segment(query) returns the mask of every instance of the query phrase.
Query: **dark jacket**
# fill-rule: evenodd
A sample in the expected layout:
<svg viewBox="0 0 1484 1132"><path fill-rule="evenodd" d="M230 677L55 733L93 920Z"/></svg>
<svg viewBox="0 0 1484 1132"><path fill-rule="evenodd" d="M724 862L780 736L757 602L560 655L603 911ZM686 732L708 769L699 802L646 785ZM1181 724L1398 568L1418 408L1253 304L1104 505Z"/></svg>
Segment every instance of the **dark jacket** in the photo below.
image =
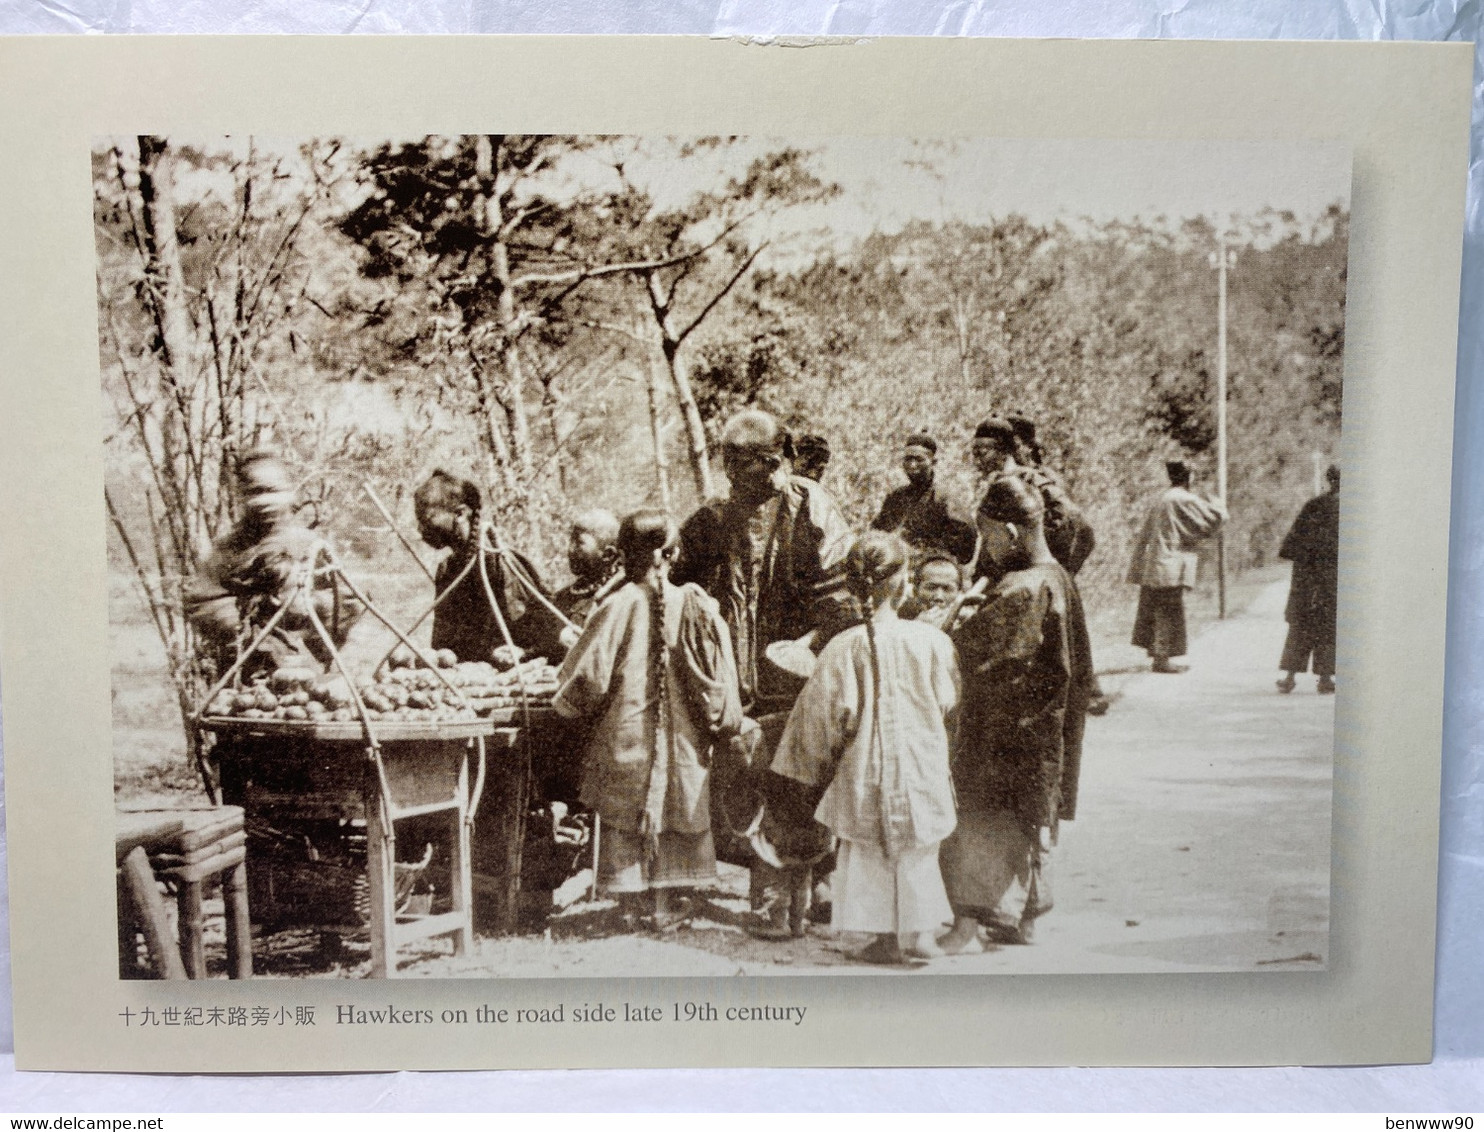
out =
<svg viewBox="0 0 1484 1132"><path fill-rule="evenodd" d="M767 646L777 640L796 639L817 628L827 634L849 622L843 563L854 536L830 494L816 482L791 476L781 492L757 508L728 500L704 503L681 526L679 555L670 577L676 583L696 582L717 601L734 643L744 705L750 707L760 698L786 697L791 689L760 661Z"/></svg>

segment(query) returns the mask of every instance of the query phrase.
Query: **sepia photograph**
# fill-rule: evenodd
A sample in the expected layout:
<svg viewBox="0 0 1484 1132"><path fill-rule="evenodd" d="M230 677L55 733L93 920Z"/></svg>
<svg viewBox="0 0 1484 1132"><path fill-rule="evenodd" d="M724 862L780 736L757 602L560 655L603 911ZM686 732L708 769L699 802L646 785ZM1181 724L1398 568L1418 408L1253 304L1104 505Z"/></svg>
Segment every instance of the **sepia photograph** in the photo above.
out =
<svg viewBox="0 0 1484 1132"><path fill-rule="evenodd" d="M1335 142L706 135L186 136L100 136L91 149L106 509L119 978L515 978L1320 972L1328 967L1335 702L1347 692L1338 592L1351 148Z"/></svg>

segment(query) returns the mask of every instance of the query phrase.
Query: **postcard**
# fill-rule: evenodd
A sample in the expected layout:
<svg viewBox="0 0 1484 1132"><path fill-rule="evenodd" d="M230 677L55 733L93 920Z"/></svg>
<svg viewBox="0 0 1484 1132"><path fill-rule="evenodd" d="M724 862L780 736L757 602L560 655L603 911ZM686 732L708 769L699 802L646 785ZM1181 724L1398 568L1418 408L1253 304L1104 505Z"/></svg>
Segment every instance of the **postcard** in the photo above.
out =
<svg viewBox="0 0 1484 1132"><path fill-rule="evenodd" d="M1470 54L1456 45L873 40L796 50L718 40L492 39L1 41L14 163L0 178L15 226L1 263L5 510L0 605L18 1066L167 1072L684 1065L1369 1063L1429 1058L1445 595L1416 580L1444 568Z"/></svg>

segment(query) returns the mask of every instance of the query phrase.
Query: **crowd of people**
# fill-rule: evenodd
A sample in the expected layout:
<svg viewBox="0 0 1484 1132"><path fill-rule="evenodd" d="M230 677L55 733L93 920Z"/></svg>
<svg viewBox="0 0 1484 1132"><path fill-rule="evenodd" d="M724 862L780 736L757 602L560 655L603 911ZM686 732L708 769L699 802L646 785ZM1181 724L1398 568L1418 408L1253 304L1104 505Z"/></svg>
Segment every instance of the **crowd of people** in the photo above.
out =
<svg viewBox="0 0 1484 1132"><path fill-rule="evenodd" d="M825 916L833 930L872 937L852 957L869 964L923 963L943 954L1027 942L1052 903L1047 871L1061 822L1075 817L1085 718L1109 707L1096 678L1077 573L1095 546L1094 531L1054 471L1044 466L1032 420L995 415L976 427L971 454L985 486L973 518L957 517L935 484L939 443L921 432L905 438L900 462L907 484L887 494L869 531L855 533L820 478L831 450L823 437L793 437L767 412L743 410L721 429L719 451L730 490L678 523L664 511L584 512L571 523L568 586L548 591L531 561L500 541L473 482L438 470L413 495L420 536L445 555L436 569L432 646L473 661L504 647L560 664L553 710L568 723L542 788L561 809L582 808L600 820L595 878L632 925L667 931L696 912L695 889L715 882L719 859L749 868L752 933L787 940ZM1128 575L1140 592L1133 643L1148 650L1154 672L1174 673L1185 650L1184 593L1195 583L1196 547L1225 521L1223 503L1192 492L1189 467L1168 462L1169 487L1149 504ZM286 480L275 460L256 452L240 468L247 515L187 594L208 641L240 640L241 597L285 583L248 549L280 547L285 561L304 536L285 515ZM1289 692L1312 654L1321 692L1333 690L1335 505L1319 499L1307 506L1282 550L1296 565L1280 691ZM321 603L342 638L357 611L332 593ZM272 647L291 652L312 644L286 617Z"/></svg>

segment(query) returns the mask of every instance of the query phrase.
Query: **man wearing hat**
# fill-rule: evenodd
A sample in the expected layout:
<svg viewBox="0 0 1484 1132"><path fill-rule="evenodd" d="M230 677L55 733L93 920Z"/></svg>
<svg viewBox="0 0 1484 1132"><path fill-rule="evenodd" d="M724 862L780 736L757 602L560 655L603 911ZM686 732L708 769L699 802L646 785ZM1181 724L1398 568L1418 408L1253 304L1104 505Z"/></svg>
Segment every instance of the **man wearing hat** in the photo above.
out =
<svg viewBox="0 0 1484 1132"><path fill-rule="evenodd" d="M1191 490L1191 470L1182 460L1165 462L1170 485L1151 502L1136 542L1126 582L1141 586L1132 643L1148 651L1155 673L1185 672L1187 666L1171 664L1171 658L1183 656L1187 649L1184 592L1195 584L1198 562L1196 549L1200 541L1217 534L1228 515L1221 500L1203 498Z"/></svg>
<svg viewBox="0 0 1484 1132"><path fill-rule="evenodd" d="M908 437L904 444L901 467L908 480L907 484L888 493L872 526L877 530L895 533L917 552L937 551L948 554L962 564L973 556L975 534L972 526L953 517L935 485L935 467L938 445L934 438L921 432Z"/></svg>
<svg viewBox="0 0 1484 1132"><path fill-rule="evenodd" d="M817 482L821 481L824 472L830 461L832 453L828 439L823 436L815 434L805 434L797 438L793 444L793 471L795 475Z"/></svg>
<svg viewBox="0 0 1484 1132"><path fill-rule="evenodd" d="M1046 535L1049 548L1059 564L1075 577L1096 543L1091 527L1079 507L1074 504L1059 479L1042 467L1022 462L1028 458L1022 447L1027 419L1021 418L1019 428L1007 417L993 416L977 425L971 451L975 467L988 483L1001 474L1014 473L1039 491L1046 511ZM973 578L988 577L996 581L1000 570L988 557L979 557L973 564ZM985 518L982 507L975 519L982 529ZM1032 424L1030 436L1035 438Z"/></svg>
<svg viewBox="0 0 1484 1132"><path fill-rule="evenodd" d="M184 589L184 608L206 649L223 672L284 602L292 600L294 586L322 543L320 537L294 520L294 489L286 469L273 453L258 448L241 455L235 472L242 517L231 531L215 543L210 556ZM248 665L256 669L303 665L326 667L332 658L305 607L291 607L257 648ZM338 650L364 609L333 576L314 581L313 607Z"/></svg>

